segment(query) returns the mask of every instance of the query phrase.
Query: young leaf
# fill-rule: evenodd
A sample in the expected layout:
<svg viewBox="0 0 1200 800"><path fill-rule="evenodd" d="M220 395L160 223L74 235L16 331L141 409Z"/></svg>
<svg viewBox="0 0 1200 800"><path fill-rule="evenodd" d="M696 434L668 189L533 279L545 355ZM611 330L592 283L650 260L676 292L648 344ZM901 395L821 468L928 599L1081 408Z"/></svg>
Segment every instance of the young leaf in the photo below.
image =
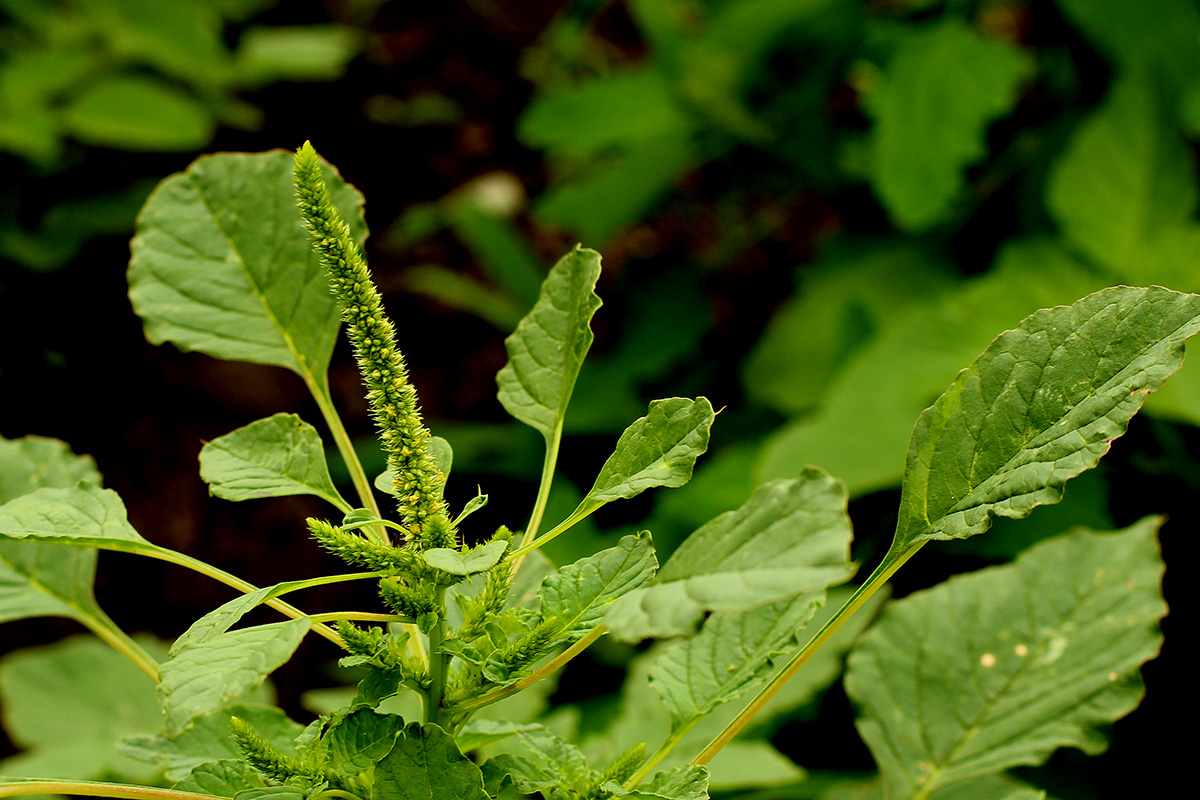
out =
<svg viewBox="0 0 1200 800"><path fill-rule="evenodd" d="M463 552L448 548L435 548L423 551L421 554L428 565L453 575L465 576L486 571L498 563L508 548L509 542L505 540L495 540Z"/></svg>
<svg viewBox="0 0 1200 800"><path fill-rule="evenodd" d="M613 453L605 463L595 483L579 507L590 511L616 499L630 498L649 488L657 486L677 487L684 485L690 479L696 459L707 449L710 429L715 416L711 405L705 397L696 399L672 398L652 401L647 415L637 420L622 433Z"/></svg>
<svg viewBox="0 0 1200 800"><path fill-rule="evenodd" d="M390 752L376 765L372 797L376 800L490 800L483 788L483 777L479 767L462 755L452 737L433 724L422 725L413 723L402 730Z"/></svg>
<svg viewBox="0 0 1200 800"><path fill-rule="evenodd" d="M239 792L265 786L257 771L244 761L230 758L198 764L173 786L174 790L195 792L229 798L235 797Z"/></svg>
<svg viewBox="0 0 1200 800"><path fill-rule="evenodd" d="M774 658L796 645L798 636L804 631L824 596L822 591L801 594L793 599L738 614L713 614L705 623L699 635L674 645L655 663L650 676L652 684L663 698L673 717L673 727L680 728L707 714L719 705L733 700L769 676Z"/></svg>
<svg viewBox="0 0 1200 800"><path fill-rule="evenodd" d="M512 416L539 431L550 444L561 434L561 426L580 367L593 339L589 321L601 303L593 290L600 273L600 255L594 251L578 247L557 262L547 277L535 306L505 341L510 360L497 376L500 402Z"/></svg>
<svg viewBox="0 0 1200 800"><path fill-rule="evenodd" d="M169 736L179 735L198 716L220 708L231 699L247 694L261 684L265 677L288 660L310 628L311 622L306 618L301 618L223 633L199 645L189 647L162 664L158 699L166 719L166 731Z"/></svg>
<svg viewBox="0 0 1200 800"><path fill-rule="evenodd" d="M601 622L611 601L651 581L658 566L649 534L641 531L637 536L624 536L618 545L564 567L546 578L538 591L541 619L556 618L562 625L560 639L574 641L586 635Z"/></svg>
<svg viewBox="0 0 1200 800"><path fill-rule="evenodd" d="M1162 638L1156 623L1167 612L1159 591L1163 567L1154 537L1160 520L1151 517L1120 533L1099 534L1081 529L1033 546L1012 563L956 578L894 603L850 655L846 691L861 709L858 727L880 766L888 798L926 798L938 788L1020 765L1041 764L1057 746L1073 746L1093 754L1104 750L1107 741L1100 729L1135 708L1143 693L1139 665L1157 654Z"/></svg>
<svg viewBox="0 0 1200 800"><path fill-rule="evenodd" d="M366 772L390 752L398 735L404 727L403 720L395 715L380 714L369 708L360 708L349 713L332 723L323 740L328 749L330 768L342 775L352 778Z"/></svg>
<svg viewBox="0 0 1200 800"><path fill-rule="evenodd" d="M845 510L845 489L832 477L812 467L796 478L766 483L738 510L720 515L696 531L675 551L652 583L620 597L610 607L604 621L618 639L633 641L643 638L688 635L695 632L706 611L727 612L746 611L845 581L853 571L849 563L850 523Z"/></svg>
<svg viewBox="0 0 1200 800"><path fill-rule="evenodd" d="M102 614L92 594L97 555L94 550L80 548L68 551L50 545L0 541L0 622L49 615L79 619L83 616L98 617ZM16 440L0 439L0 504L42 488L70 488L84 480L98 485L101 477L91 457L74 455L65 444L53 439L29 436Z"/></svg>
<svg viewBox="0 0 1200 800"><path fill-rule="evenodd" d="M351 507L339 494L330 477L320 436L315 428L293 414L280 413L245 426L205 444L199 456L201 478L209 484L211 493L224 499L236 501L258 498L310 494L319 496L345 512Z"/></svg>
<svg viewBox="0 0 1200 800"><path fill-rule="evenodd" d="M144 323L148 340L156 344L170 341L183 350L203 352L214 357L282 366L295 372L310 383L322 384L339 325L339 310L328 289L327 278L301 224L293 193L292 156L287 152L279 151L260 154L221 154L199 158L186 171L165 179L150 197L139 218L129 270L130 300ZM357 239L365 238L361 195L328 168L326 176L335 202Z"/></svg>
<svg viewBox="0 0 1200 800"><path fill-rule="evenodd" d="M964 538L987 530L990 514L1022 518L1038 505L1059 502L1065 481L1094 466L1145 401L1182 363L1185 341L1200 329L1200 297L1158 288L1111 287L1087 296L1071 306L1045 309L1030 316L1016 329L1000 335L919 419L912 435L903 487L894 549L903 550L928 539Z"/></svg>

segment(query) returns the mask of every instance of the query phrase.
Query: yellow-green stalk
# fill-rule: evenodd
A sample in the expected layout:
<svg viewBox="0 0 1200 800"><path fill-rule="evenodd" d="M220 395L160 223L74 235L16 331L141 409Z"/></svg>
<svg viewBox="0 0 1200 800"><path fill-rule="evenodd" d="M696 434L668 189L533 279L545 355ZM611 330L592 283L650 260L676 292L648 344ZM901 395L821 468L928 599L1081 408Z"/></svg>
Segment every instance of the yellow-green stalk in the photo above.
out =
<svg viewBox="0 0 1200 800"><path fill-rule="evenodd" d="M409 540L419 549L457 547L456 535L441 497L445 479L428 451L429 432L423 425L414 387L410 384L404 360L396 345L394 326L384 313L381 298L372 281L362 250L332 202L317 153L309 142L304 142L294 158L294 182L301 214L324 266L328 269L332 289L339 302L367 393L367 397L392 474L402 520L410 535Z"/></svg>

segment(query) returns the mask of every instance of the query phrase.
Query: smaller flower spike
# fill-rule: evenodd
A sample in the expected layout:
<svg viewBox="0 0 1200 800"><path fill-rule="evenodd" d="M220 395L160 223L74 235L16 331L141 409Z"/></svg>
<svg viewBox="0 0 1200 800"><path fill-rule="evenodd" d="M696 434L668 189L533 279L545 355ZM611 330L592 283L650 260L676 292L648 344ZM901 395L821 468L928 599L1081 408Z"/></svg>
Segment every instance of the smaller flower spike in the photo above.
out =
<svg viewBox="0 0 1200 800"><path fill-rule="evenodd" d="M397 348L394 326L384 313L381 298L372 280L362 251L334 206L321 171L321 162L311 143L305 141L294 158L294 184L303 221L311 235L313 246L329 273L332 290L341 305L349 336L367 391L367 396L393 478L403 523L410 533L409 540L418 548L457 548L457 537L441 496L445 480L428 451L429 432L423 424L414 387L409 382L404 359Z"/></svg>

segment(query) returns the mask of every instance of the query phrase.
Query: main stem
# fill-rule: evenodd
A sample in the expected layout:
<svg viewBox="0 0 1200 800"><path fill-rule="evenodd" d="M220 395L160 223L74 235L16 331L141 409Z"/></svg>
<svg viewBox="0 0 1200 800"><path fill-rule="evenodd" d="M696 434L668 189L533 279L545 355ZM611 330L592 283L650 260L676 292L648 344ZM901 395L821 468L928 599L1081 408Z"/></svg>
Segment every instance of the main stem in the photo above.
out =
<svg viewBox="0 0 1200 800"><path fill-rule="evenodd" d="M758 693L690 763L703 766L743 729L746 724L767 704L782 687L812 656L890 577L897 570L923 546L924 541L905 550L890 549L879 566L847 601L782 669Z"/></svg>
<svg viewBox="0 0 1200 800"><path fill-rule="evenodd" d="M438 610L438 619L428 633L429 645L429 665L430 685L425 700L425 722L441 725L443 705L451 655L441 652L441 645L446 636L445 605L446 588L442 586L436 590L436 606Z"/></svg>
<svg viewBox="0 0 1200 800"><path fill-rule="evenodd" d="M52 780L24 780L18 783L0 784L0 798L27 795L59 795L92 796L116 798L126 798L130 800L225 800L219 796L206 794L144 786L86 781Z"/></svg>

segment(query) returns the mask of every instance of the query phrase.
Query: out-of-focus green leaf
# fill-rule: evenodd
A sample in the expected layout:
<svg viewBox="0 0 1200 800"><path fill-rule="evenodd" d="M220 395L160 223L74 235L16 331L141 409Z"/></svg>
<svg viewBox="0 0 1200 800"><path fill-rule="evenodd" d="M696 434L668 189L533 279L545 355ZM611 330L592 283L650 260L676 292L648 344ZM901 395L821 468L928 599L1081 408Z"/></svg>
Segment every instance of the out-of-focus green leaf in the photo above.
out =
<svg viewBox="0 0 1200 800"><path fill-rule="evenodd" d="M1038 544L1013 563L958 577L894 603L851 655L845 689L861 709L858 725L879 766L889 799L929 796L934 789L1022 765L1040 764L1057 747L1070 746L1095 754L1108 744L1100 729L1132 710L1144 694L1139 665L1157 654L1161 641L1157 622L1167 612L1159 591L1163 567L1154 538L1159 519L1147 519L1118 534L1078 531Z"/></svg>
<svg viewBox="0 0 1200 800"><path fill-rule="evenodd" d="M340 77L360 47L360 38L356 29L335 25L309 25L304 26L252 27L243 32L234 61L234 71L240 84L251 86L262 86L270 83L289 80L310 81L329 81Z"/></svg>
<svg viewBox="0 0 1200 800"><path fill-rule="evenodd" d="M796 474L808 464L818 464L843 480L854 496L900 483L914 420L996 335L1040 308L1070 302L1105 285L1105 281L1093 274L1051 240L1033 240L1012 242L1001 252L992 271L963 285L961 290L932 309L915 308L858 352L835 380L819 410L780 429L765 443L759 479L772 479Z"/></svg>
<svg viewBox="0 0 1200 800"><path fill-rule="evenodd" d="M320 436L316 429L293 414L280 413L245 426L205 444L200 453L200 475L210 486L210 493L225 499L237 501L258 498L310 494L320 497L345 512L351 508L334 486L330 477Z"/></svg>
<svg viewBox="0 0 1200 800"><path fill-rule="evenodd" d="M235 797L239 792L264 786L263 782L257 771L246 762L230 758L199 764L178 781L172 788L181 791L188 791L224 797Z"/></svg>
<svg viewBox="0 0 1200 800"><path fill-rule="evenodd" d="M876 123L871 133L871 183L896 224L906 231L920 231L938 224L950 213L963 185L962 171L986 155L985 133L989 123L1009 112L1017 100L1019 84L1030 71L1031 61L1023 52L1004 42L987 38L950 16L932 25L905 32L877 84L869 89L865 98L866 109Z"/></svg>
<svg viewBox="0 0 1200 800"><path fill-rule="evenodd" d="M302 726L288 718L284 712L273 706L244 703L236 703L196 718L193 725L177 735L169 737L162 734L146 734L127 737L117 746L121 752L133 758L166 767L166 777L170 780L185 780L189 773L202 764L241 757L242 753L230 736L230 718L236 716L247 722L274 747L287 755L294 751L293 742L302 730ZM155 728L161 727L161 714L157 714Z"/></svg>
<svg viewBox="0 0 1200 800"><path fill-rule="evenodd" d="M452 737L433 724L423 725L413 723L403 729L389 753L376 765L372 796L378 800L490 800L483 789L483 779L479 767L462 755Z"/></svg>
<svg viewBox="0 0 1200 800"><path fill-rule="evenodd" d="M150 64L168 74L186 79L203 86L219 81L229 60L221 39L222 20L212 3L202 0L179 0L165 4L156 0L81 0L79 5L114 54L125 60Z"/></svg>
<svg viewBox="0 0 1200 800"><path fill-rule="evenodd" d="M197 717L220 708L230 700L250 693L264 681L266 676L288 660L312 624L306 617L226 632L199 645L184 649L162 664L160 682L158 688L160 706L166 719L167 736L176 736L183 732Z"/></svg>
<svg viewBox="0 0 1200 800"><path fill-rule="evenodd" d="M593 339L589 321L601 303L593 290L600 273L600 255L594 251L577 248L557 262L544 283L538 301L513 334L505 340L510 359L497 377L500 402L512 416L539 431L549 444L560 436L562 423L580 367Z"/></svg>
<svg viewBox="0 0 1200 800"><path fill-rule="evenodd" d="M163 180L143 209L133 243L129 274L131 302L145 325L147 338L157 344L169 341L181 349L199 351L218 358L249 361L286 367L317 386L322 384L339 325L339 311L327 285L327 277L311 247L295 204L291 154L280 151L261 154L223 154L201 157L186 170ZM328 168L324 175L340 213L360 242L365 236L361 195Z"/></svg>
<svg viewBox="0 0 1200 800"><path fill-rule="evenodd" d="M964 538L987 530L990 515L1025 517L1035 506L1059 502L1064 482L1095 465L1143 404L1143 400L1182 365L1184 342L1200 329L1200 297L1158 288L1110 287L1068 306L1042 310L1028 317L1018 328L1001 334L919 419L914 430L903 483L895 546L901 550L928 539Z"/></svg>
<svg viewBox="0 0 1200 800"><path fill-rule="evenodd" d="M84 143L127 150L168 151L187 151L200 149L210 141L215 128L215 121L211 112L195 98L167 84L144 77L131 75L104 78L73 97L63 110L61 118L65 131Z"/></svg>
<svg viewBox="0 0 1200 800"><path fill-rule="evenodd" d="M560 638L570 642L581 638L601 622L609 604L618 597L643 585L653 577L657 564L649 535L644 532L634 536L624 536L618 545L566 566L546 577L538 591L540 613L543 619L553 618L562 625Z"/></svg>
<svg viewBox="0 0 1200 800"><path fill-rule="evenodd" d="M791 415L807 410L819 403L833 379L856 351L912 309L932 304L953 285L946 270L941 268L939 256L925 249L904 245L889 244L864 247L830 247L814 268L804 273L796 293L775 312L743 367L743 383L752 398Z"/></svg>
<svg viewBox="0 0 1200 800"><path fill-rule="evenodd" d="M746 611L840 583L849 577L850 524L845 511L845 491L837 481L819 470L809 469L797 478L766 483L738 510L721 515L695 532L678 548L649 585L624 595L612 603L604 621L617 639L632 641L648 637L667 637L694 634L706 611L731 612Z"/></svg>
<svg viewBox="0 0 1200 800"><path fill-rule="evenodd" d="M1047 205L1073 245L1113 271L1137 270L1146 250L1163 231L1193 218L1199 198L1191 155L1164 112L1159 91L1146 72L1128 71L1113 87L1104 105L1081 124L1053 169L1047 189Z"/></svg>
<svg viewBox="0 0 1200 800"><path fill-rule="evenodd" d="M3 762L3 771L27 776L89 779L114 774L127 775L129 780L152 781L160 770L144 765L118 752L117 743L122 736L156 730L161 724L152 681L128 660L94 637L78 636L51 645L9 653L0 663L0 698L5 730L16 745L26 751ZM143 637L139 644L157 654L166 652L161 642Z"/></svg>

